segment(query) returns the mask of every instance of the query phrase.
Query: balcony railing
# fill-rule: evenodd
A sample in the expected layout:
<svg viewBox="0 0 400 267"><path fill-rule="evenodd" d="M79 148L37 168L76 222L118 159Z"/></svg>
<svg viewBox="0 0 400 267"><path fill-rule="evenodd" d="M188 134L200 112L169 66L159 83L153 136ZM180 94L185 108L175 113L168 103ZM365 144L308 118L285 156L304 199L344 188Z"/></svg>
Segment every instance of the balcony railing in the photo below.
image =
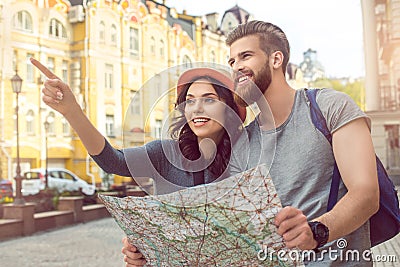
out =
<svg viewBox="0 0 400 267"><path fill-rule="evenodd" d="M380 106L381 110L387 111L400 110L400 87L396 86L384 86L380 87L380 100L381 98Z"/></svg>

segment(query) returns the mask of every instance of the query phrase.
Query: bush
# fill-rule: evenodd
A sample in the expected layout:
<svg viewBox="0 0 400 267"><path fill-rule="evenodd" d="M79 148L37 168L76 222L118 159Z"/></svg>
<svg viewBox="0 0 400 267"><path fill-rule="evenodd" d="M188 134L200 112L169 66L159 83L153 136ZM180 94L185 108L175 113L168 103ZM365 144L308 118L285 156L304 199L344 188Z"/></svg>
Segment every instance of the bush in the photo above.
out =
<svg viewBox="0 0 400 267"><path fill-rule="evenodd" d="M43 212L56 210L58 203L59 194L57 190L51 189L43 189L45 190L40 190L38 194L26 196L24 197L26 202L31 202L35 203L35 212Z"/></svg>
<svg viewBox="0 0 400 267"><path fill-rule="evenodd" d="M0 204L4 204L13 203L14 201L14 199L15 198L6 196L0 199Z"/></svg>

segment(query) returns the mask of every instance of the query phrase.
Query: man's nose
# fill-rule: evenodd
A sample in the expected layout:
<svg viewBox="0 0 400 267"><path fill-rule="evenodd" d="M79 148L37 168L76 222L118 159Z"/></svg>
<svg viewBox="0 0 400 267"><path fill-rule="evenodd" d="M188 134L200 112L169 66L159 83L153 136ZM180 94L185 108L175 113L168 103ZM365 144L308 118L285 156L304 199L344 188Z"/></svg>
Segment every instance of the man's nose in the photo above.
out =
<svg viewBox="0 0 400 267"><path fill-rule="evenodd" d="M235 72L239 72L243 70L244 68L240 61L236 61L232 66L233 71Z"/></svg>

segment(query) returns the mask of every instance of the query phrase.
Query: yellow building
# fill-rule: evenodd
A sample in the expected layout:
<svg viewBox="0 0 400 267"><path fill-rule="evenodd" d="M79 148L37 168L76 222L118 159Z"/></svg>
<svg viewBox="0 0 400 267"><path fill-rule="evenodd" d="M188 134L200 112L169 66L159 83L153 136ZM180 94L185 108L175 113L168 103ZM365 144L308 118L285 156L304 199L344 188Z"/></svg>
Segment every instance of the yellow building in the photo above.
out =
<svg viewBox="0 0 400 267"><path fill-rule="evenodd" d="M15 176L16 140L15 114L16 100L9 81L16 71L23 80L22 91L19 95L19 127L21 168L23 172L36 167L46 167L46 157L49 167L66 167L90 182L92 177L100 184L103 173L91 160L79 139L62 116L48 108L41 100L42 75L29 62L30 56L38 59L69 84L82 108L95 126L115 147L136 146L160 136L162 127L168 124L169 112L173 106L175 97L173 88L180 73L197 62L208 62L225 65L228 54L223 33L213 19L213 15L207 15L206 19L186 14L178 14L174 8L166 6L165 2L130 0L98 0L94 1L70 0L14 0L1 3L0 34L0 90L0 177L11 179ZM167 91L172 92L157 104L157 99ZM116 177L116 182L121 182L121 177Z"/></svg>
<svg viewBox="0 0 400 267"><path fill-rule="evenodd" d="M16 104L15 95L12 91L10 81L16 71L23 80L22 91L19 95L19 120L20 154L22 171L37 167L43 167L46 159L46 143L44 123L46 119L49 124L48 131L48 156L52 159L53 164L67 166L72 163L73 154L72 137L67 123L62 117L46 107L41 100L41 76L29 62L29 57L35 57L45 63L61 78L68 79L68 72L70 60L70 39L72 35L71 27L68 22L67 11L69 6L61 1L34 1L22 0L20 1L5 1L0 5L2 17L0 21L1 37L0 73L1 87L1 110L0 114L1 126L0 132L1 136L1 177L11 179L15 174L16 142L15 112ZM49 8L49 2L53 2L53 7Z"/></svg>

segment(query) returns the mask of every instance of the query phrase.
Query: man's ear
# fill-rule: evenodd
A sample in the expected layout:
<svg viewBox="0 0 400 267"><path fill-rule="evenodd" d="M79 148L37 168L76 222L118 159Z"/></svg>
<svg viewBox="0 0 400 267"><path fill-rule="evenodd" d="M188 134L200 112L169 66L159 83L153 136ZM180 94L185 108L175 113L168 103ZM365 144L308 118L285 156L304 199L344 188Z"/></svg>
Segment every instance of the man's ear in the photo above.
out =
<svg viewBox="0 0 400 267"><path fill-rule="evenodd" d="M283 63L284 57L283 53L280 51L276 51L272 53L273 67L275 69L277 69L281 67Z"/></svg>

